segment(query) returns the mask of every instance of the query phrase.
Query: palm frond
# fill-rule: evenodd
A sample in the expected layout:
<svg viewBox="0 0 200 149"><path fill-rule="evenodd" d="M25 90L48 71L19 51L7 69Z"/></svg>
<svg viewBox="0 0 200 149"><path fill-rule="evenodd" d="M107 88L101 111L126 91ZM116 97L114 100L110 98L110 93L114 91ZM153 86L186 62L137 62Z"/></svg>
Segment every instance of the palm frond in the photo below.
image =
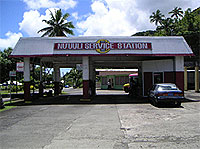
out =
<svg viewBox="0 0 200 149"><path fill-rule="evenodd" d="M41 36L43 37L48 35L49 37L58 36L66 36L68 34L74 35L73 31L71 29L75 28L72 22L67 22L67 20L65 20L69 17L69 13L65 13L63 16L62 13L61 9L57 10L55 10L55 15L49 10L50 11L51 19L49 20L41 20L50 26L48 27L46 27L38 31L38 33L42 32L46 32Z"/></svg>
<svg viewBox="0 0 200 149"><path fill-rule="evenodd" d="M42 31L47 31L52 29L52 27L47 27L45 28L44 28L38 31L37 33L44 32Z"/></svg>
<svg viewBox="0 0 200 149"><path fill-rule="evenodd" d="M41 37L43 37L50 34L51 30L49 30L45 32Z"/></svg>

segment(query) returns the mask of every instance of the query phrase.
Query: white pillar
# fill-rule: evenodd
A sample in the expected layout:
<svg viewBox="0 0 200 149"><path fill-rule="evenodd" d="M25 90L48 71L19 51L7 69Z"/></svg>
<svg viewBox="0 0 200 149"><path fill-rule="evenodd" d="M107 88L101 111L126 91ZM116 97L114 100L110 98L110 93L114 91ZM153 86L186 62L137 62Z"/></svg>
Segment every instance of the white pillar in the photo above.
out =
<svg viewBox="0 0 200 149"><path fill-rule="evenodd" d="M42 75L43 73L42 68L42 66L43 68L42 63L40 59L40 82L42 82Z"/></svg>
<svg viewBox="0 0 200 149"><path fill-rule="evenodd" d="M175 59L175 82L178 87L184 92L184 57L182 56L176 56Z"/></svg>
<svg viewBox="0 0 200 149"><path fill-rule="evenodd" d="M91 95L94 96L96 95L96 78L95 69L92 61L90 58L89 65L89 80L91 81L90 84L91 91Z"/></svg>
<svg viewBox="0 0 200 149"><path fill-rule="evenodd" d="M175 59L175 71L178 71L181 72L179 71L183 72L184 70L184 57L182 56L176 56Z"/></svg>
<svg viewBox="0 0 200 149"><path fill-rule="evenodd" d="M90 74L89 65L89 58L88 56L84 56L83 58L82 56L83 71L83 99L88 99L86 100L90 101L89 97L90 99L90 93L91 93L89 85L89 78Z"/></svg>
<svg viewBox="0 0 200 149"><path fill-rule="evenodd" d="M88 56L84 56L82 60L83 68L83 80L89 80L89 57Z"/></svg>
<svg viewBox="0 0 200 149"><path fill-rule="evenodd" d="M25 101L27 101L31 100L30 89L30 58L29 57L25 57L24 60L24 97Z"/></svg>
<svg viewBox="0 0 200 149"><path fill-rule="evenodd" d="M60 82L60 70L59 66L55 65L54 68L54 81L56 82Z"/></svg>
<svg viewBox="0 0 200 149"><path fill-rule="evenodd" d="M24 80L25 82L29 82L30 80L30 58L28 57L24 57Z"/></svg>
<svg viewBox="0 0 200 149"><path fill-rule="evenodd" d="M60 82L60 69L58 65L54 65L54 95L59 95L59 93L61 93L59 82Z"/></svg>
<svg viewBox="0 0 200 149"><path fill-rule="evenodd" d="M43 76L43 69L42 71L43 65L42 67L42 62L40 59L40 78L39 91L39 96L42 97L43 95L44 90L43 81L42 74Z"/></svg>
<svg viewBox="0 0 200 149"><path fill-rule="evenodd" d="M195 68L195 92L199 92L199 67L197 65Z"/></svg>
<svg viewBox="0 0 200 149"><path fill-rule="evenodd" d="M184 90L187 91L188 90L187 81L188 83L187 78L187 67L184 67Z"/></svg>

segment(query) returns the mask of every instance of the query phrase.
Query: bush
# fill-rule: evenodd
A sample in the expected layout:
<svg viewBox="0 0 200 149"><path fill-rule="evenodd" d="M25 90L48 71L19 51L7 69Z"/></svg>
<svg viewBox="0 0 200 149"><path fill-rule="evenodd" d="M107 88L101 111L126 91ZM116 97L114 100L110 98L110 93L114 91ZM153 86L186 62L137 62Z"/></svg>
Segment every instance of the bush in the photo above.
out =
<svg viewBox="0 0 200 149"><path fill-rule="evenodd" d="M21 91L23 90L23 86L12 86L11 90L12 92Z"/></svg>

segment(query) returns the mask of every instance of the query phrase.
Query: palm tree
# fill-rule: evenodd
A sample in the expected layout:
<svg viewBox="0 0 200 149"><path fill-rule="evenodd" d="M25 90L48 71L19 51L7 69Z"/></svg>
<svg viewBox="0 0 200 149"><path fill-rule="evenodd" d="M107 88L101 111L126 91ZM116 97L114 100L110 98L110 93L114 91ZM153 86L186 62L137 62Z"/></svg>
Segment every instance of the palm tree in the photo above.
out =
<svg viewBox="0 0 200 149"><path fill-rule="evenodd" d="M69 80L70 78L72 82L74 87L77 88L75 87L80 87L82 83L82 71L78 71L76 68L72 68L69 73Z"/></svg>
<svg viewBox="0 0 200 149"><path fill-rule="evenodd" d="M156 14L154 11L150 17L150 21L151 23L155 22L156 27L157 26L159 22L160 25L162 21L164 16L159 9L156 11Z"/></svg>
<svg viewBox="0 0 200 149"><path fill-rule="evenodd" d="M179 17L183 17L183 12L181 8L177 7L176 7L171 11L168 13L173 15L171 15L172 19L174 16L177 20Z"/></svg>
<svg viewBox="0 0 200 149"><path fill-rule="evenodd" d="M173 19L169 18L162 20L161 25L162 26L157 27L157 30L161 30L164 31L165 35L170 36L173 34L174 26L174 24Z"/></svg>
<svg viewBox="0 0 200 149"><path fill-rule="evenodd" d="M42 37L47 36L51 37L60 36L67 36L67 34L74 35L73 30L70 30L74 28L75 28L73 24L71 23L73 22L67 22L67 20L65 20L69 17L69 13L65 13L63 16L62 13L61 9L57 10L55 10L55 15L49 10L50 11L51 19L49 20L41 20L44 22L48 24L49 26L50 27L46 27L38 31L38 33L42 32L46 32L42 35Z"/></svg>

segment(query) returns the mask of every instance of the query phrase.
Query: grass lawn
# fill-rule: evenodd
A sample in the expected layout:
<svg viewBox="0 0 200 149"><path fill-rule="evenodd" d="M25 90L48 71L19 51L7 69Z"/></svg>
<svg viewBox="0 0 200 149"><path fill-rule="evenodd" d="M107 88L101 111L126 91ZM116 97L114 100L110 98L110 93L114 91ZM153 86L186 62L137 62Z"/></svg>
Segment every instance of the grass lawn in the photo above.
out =
<svg viewBox="0 0 200 149"><path fill-rule="evenodd" d="M5 108L1 109L0 108L0 112L4 111L17 107L17 106L8 105L10 104L10 101L8 101L4 102L4 104ZM19 102L21 100L17 100L15 101L11 101L11 103Z"/></svg>
<svg viewBox="0 0 200 149"><path fill-rule="evenodd" d="M0 90L0 94L10 94L10 91L8 90ZM24 93L24 91L18 91L17 93ZM11 92L11 94L15 94L16 92Z"/></svg>
<svg viewBox="0 0 200 149"><path fill-rule="evenodd" d="M5 108L1 109L0 108L0 112L8 110L16 107L17 106L5 106Z"/></svg>

